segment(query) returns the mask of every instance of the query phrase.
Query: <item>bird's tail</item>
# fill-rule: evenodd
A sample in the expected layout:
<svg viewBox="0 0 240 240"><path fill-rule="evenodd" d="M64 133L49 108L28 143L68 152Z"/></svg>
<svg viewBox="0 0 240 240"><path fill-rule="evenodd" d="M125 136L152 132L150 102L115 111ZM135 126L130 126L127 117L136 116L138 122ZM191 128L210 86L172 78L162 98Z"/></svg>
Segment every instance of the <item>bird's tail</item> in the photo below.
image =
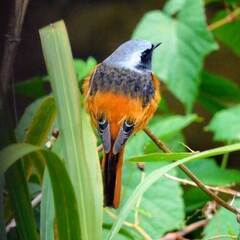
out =
<svg viewBox="0 0 240 240"><path fill-rule="evenodd" d="M111 152L104 154L102 164L103 173L104 193L104 205L110 207L118 208L120 200L121 190L122 167L123 165L123 157L124 149L122 148L119 153L116 154L116 155Z"/></svg>

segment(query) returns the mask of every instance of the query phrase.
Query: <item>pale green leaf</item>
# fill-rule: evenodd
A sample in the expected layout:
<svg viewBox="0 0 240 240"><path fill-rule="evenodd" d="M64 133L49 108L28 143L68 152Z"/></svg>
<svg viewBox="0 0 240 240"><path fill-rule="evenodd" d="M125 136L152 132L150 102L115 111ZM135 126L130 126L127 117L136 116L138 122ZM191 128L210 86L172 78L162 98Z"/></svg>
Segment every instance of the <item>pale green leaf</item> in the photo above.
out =
<svg viewBox="0 0 240 240"><path fill-rule="evenodd" d="M145 39L154 43L158 42L162 42L162 44L155 52L153 59L153 69L161 80L163 80L175 96L185 105L187 110L190 111L196 98L198 93L199 75L203 65L203 61L205 56L217 48L212 35L207 29L203 3L202 0L172 0L167 2L164 11L156 10L147 13L140 22L134 32L133 38L138 39Z"/></svg>
<svg viewBox="0 0 240 240"><path fill-rule="evenodd" d="M68 37L64 23L60 21L44 28L40 29L40 35L44 56L50 79L50 81L57 107L60 130L60 135L62 136L64 161L72 182L76 194L79 213L81 213L81 237L85 240L97 240L101 238L102 234L102 205L103 207L101 173L99 161L96 149L96 140L90 125L89 120L80 103L80 93L75 73L73 60Z"/></svg>
<svg viewBox="0 0 240 240"><path fill-rule="evenodd" d="M237 105L237 106L224 110L218 112L214 115L209 124L206 129L214 133L214 140L219 141L239 141L240 139L240 105Z"/></svg>

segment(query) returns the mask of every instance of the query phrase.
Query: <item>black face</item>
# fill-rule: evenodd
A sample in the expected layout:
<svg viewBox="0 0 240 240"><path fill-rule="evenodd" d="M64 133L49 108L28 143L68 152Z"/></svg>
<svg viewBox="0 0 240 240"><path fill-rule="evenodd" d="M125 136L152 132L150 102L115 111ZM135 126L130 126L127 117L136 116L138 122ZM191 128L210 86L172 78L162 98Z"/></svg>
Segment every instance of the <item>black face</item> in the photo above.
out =
<svg viewBox="0 0 240 240"><path fill-rule="evenodd" d="M142 68L151 69L152 56L152 52L153 48L149 49L148 49L143 52L142 52L141 56L141 60L140 67Z"/></svg>
<svg viewBox="0 0 240 240"><path fill-rule="evenodd" d="M151 48L147 49L146 50L142 52L141 57L141 62L142 63L138 64L137 68L140 69L144 70L147 69L151 70L152 57L152 53L154 49L158 47L160 44L160 43L158 44L152 44Z"/></svg>

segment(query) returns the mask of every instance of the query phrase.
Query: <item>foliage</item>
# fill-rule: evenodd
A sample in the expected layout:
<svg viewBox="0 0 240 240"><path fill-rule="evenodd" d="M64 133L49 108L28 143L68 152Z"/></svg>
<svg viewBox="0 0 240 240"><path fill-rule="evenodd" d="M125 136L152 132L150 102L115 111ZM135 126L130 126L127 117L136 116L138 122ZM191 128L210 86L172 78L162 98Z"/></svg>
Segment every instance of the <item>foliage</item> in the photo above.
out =
<svg viewBox="0 0 240 240"><path fill-rule="evenodd" d="M146 39L152 42L163 42L163 44L156 52L154 59L153 68L159 78L163 80L176 97L182 102L183 102L187 110L190 111L198 93L199 77L203 62L204 57L212 51L216 50L217 46L212 35L207 29L202 0L193 1L189 0L177 1L179 0L170 0L165 6L163 11L157 10L147 13L139 23L133 35L134 38Z"/></svg>
<svg viewBox="0 0 240 240"><path fill-rule="evenodd" d="M44 76L36 76L20 83L16 84L16 92L29 98L31 102L22 115L15 130L15 134L18 144L10 145L0 151L0 176L15 166L14 174L6 178L8 190L11 197L4 198L5 219L0 222L8 222L10 218L15 217L17 222L17 237L13 238L8 233L8 239L40 239L44 240L63 239L82 239L86 240L113 239L158 239L168 233L184 229L188 224L195 223L200 218L208 219L210 214L206 214L207 204L211 199L196 187L180 183L191 180L176 167L183 162L203 183L219 189L219 195L229 202L233 199L233 187L239 193L240 169L230 167L227 163L230 152L240 150L240 86L229 77L208 70L204 65L206 57L214 51L221 51L222 43L239 59L240 50L239 19L240 11L239 0L224 1L227 9L218 6L215 16L207 21L212 25L207 25L205 10L212 4L218 4L218 0L203 1L199 0L168 0L163 8L147 12L140 21L133 32L133 38L144 38L154 43L163 42L153 56L153 70L163 82L161 87L163 96L157 112L149 123L149 129L171 149L173 153L163 153L149 137L142 131L131 137L126 145L123 175L123 190L120 208L116 210L103 208L101 171L95 137L91 128L88 117L84 110L81 89L83 81L93 70L97 63L93 56L85 60L73 59L66 31L63 22L57 22L40 30L40 36L48 74ZM186 237L192 239L209 239L228 235L229 239L236 239L240 232L240 228L233 214L222 208L217 208L205 226ZM191 143L191 136L185 134L192 124L213 134L212 141L224 146L203 151L193 151L186 146ZM164 84L185 109L184 114L173 110L166 94ZM32 210L30 200L34 198L36 193L30 189L33 183L42 194L41 204ZM240 207L239 195L232 201L234 206ZM198 106L203 108L209 118L205 120ZM57 128L61 132L56 140L53 132ZM136 162L144 163L140 170L136 166ZM222 165L219 166L219 155L223 155ZM51 92L47 92L45 86L51 84ZM231 161L237 161L237 155L231 155ZM234 18L225 18L232 13L228 11L234 11ZM4 183L1 176L0 181L1 189ZM46 145L53 147L47 150ZM232 191L227 194L223 191Z"/></svg>

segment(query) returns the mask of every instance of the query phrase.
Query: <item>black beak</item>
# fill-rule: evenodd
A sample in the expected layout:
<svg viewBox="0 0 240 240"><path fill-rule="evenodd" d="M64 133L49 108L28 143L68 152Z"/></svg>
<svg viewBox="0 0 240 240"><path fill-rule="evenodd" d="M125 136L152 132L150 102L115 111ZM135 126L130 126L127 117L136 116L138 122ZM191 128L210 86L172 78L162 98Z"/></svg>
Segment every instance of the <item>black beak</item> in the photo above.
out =
<svg viewBox="0 0 240 240"><path fill-rule="evenodd" d="M163 43L160 42L156 44L152 44L152 50L156 49L156 48Z"/></svg>

